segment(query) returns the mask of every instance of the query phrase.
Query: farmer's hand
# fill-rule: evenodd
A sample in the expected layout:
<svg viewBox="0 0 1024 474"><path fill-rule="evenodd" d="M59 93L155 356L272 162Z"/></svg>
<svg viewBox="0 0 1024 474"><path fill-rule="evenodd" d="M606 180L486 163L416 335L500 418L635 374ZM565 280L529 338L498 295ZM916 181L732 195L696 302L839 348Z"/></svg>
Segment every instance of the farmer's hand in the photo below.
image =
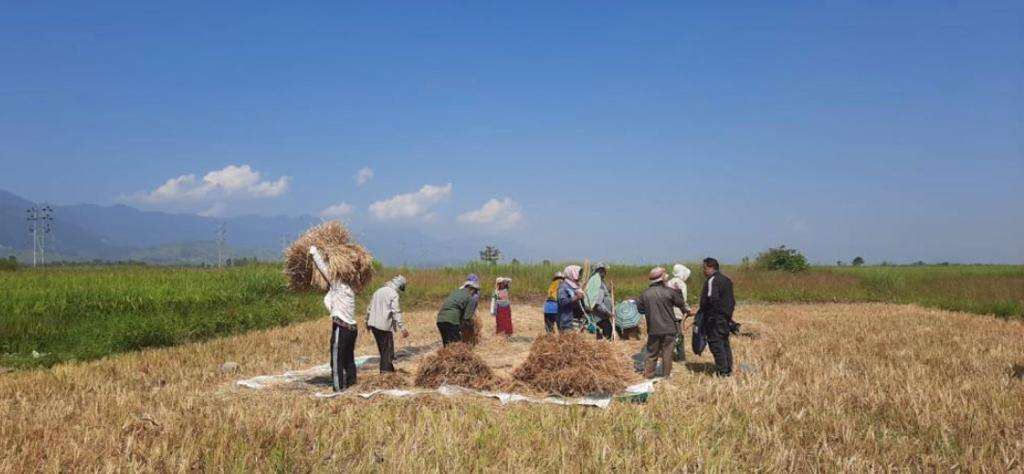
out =
<svg viewBox="0 0 1024 474"><path fill-rule="evenodd" d="M409 333L407 329L403 328L401 332L402 338L405 339L409 337Z"/></svg>
<svg viewBox="0 0 1024 474"><path fill-rule="evenodd" d="M583 298L584 297L584 293L581 291L577 291L575 295L574 296L574 300L579 300Z"/></svg>

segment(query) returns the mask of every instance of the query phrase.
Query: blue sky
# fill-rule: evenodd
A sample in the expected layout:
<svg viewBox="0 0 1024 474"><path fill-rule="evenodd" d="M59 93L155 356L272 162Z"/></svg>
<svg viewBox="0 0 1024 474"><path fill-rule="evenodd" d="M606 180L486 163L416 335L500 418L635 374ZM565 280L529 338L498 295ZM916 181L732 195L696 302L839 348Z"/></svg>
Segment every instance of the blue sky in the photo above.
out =
<svg viewBox="0 0 1024 474"><path fill-rule="evenodd" d="M527 258L584 258L624 261L692 260L711 254L732 262L772 245L789 244L821 263L862 255L869 260L1024 262L1024 202L1018 189L1024 175L1024 7L1018 2L903 2L899 3L793 2L708 4L599 2L475 4L411 2L380 6L327 2L301 5L216 2L176 3L172 9L129 2L10 4L0 19L0 187L31 199L65 203L129 204L140 208L212 214L318 214L330 206L356 227L376 225L485 240L493 235L524 244ZM359 186L355 175L367 167L373 175Z"/></svg>

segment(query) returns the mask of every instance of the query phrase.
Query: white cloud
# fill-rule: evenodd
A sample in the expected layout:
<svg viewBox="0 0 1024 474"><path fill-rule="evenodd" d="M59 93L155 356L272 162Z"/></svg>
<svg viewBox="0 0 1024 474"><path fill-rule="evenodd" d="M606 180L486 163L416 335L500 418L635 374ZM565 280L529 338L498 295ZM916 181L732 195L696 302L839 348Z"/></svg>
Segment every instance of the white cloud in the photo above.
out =
<svg viewBox="0 0 1024 474"><path fill-rule="evenodd" d="M277 197L287 192L291 178L287 176L282 176L276 180L262 180L261 174L247 165L229 165L224 168L206 173L201 180L197 180L196 175L188 174L169 179L152 191L139 193L128 200L149 204L196 204L215 203L205 214L222 214L226 207L225 200L234 199L252 199Z"/></svg>
<svg viewBox="0 0 1024 474"><path fill-rule="evenodd" d="M357 185L361 187L371 180L374 176L374 171L368 167L364 167L358 171L354 177Z"/></svg>
<svg viewBox="0 0 1024 474"><path fill-rule="evenodd" d="M351 215L354 210L353 206L343 202L341 203L329 206L319 213L321 217L329 219L340 219Z"/></svg>
<svg viewBox="0 0 1024 474"><path fill-rule="evenodd" d="M429 216L433 207L451 196L452 192L452 183L442 186L424 185L417 193L400 194L388 199L372 203L369 207L371 214L379 220L409 219Z"/></svg>
<svg viewBox="0 0 1024 474"><path fill-rule="evenodd" d="M198 215L205 217L218 217L223 215L227 209L225 202L217 202L207 209L198 213Z"/></svg>
<svg viewBox="0 0 1024 474"><path fill-rule="evenodd" d="M461 214L457 219L460 222L491 226L498 229L505 230L512 228L522 221L523 217L520 205L508 197L501 200L497 199L492 199L485 203L481 208Z"/></svg>

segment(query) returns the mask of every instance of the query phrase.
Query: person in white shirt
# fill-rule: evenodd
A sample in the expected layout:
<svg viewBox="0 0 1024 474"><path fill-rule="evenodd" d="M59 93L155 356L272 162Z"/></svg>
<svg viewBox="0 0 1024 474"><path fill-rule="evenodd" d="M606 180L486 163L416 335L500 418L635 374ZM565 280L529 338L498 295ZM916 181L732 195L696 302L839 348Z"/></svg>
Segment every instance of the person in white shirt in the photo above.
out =
<svg viewBox="0 0 1024 474"><path fill-rule="evenodd" d="M380 355L380 373L396 371L393 364L394 354L394 330L400 330L403 338L407 338L409 334L403 323L400 305L400 292L404 292L406 285L406 278L399 274L374 293L367 309L367 324L374 336Z"/></svg>
<svg viewBox="0 0 1024 474"><path fill-rule="evenodd" d="M331 314L332 326L330 344L330 356L332 375L332 387L335 392L341 391L355 384L357 380L357 371L354 359L354 348L358 333L356 322L354 318L355 308L355 294L351 287L340 280L329 278L329 268L316 246L311 246L309 252L318 270L329 283L330 287L324 298L324 304Z"/></svg>

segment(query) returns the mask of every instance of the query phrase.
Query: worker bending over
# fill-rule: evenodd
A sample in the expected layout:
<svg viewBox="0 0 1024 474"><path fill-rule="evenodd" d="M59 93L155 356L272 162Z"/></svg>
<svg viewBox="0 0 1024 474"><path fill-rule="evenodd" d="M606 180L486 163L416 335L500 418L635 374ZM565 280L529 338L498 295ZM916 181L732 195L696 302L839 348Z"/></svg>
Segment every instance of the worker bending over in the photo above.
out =
<svg viewBox="0 0 1024 474"><path fill-rule="evenodd" d="M449 344L462 341L462 324L468 325L473 324L473 317L476 310L480 285L478 281L468 281L448 296L442 305L437 316L437 325L444 346L448 346Z"/></svg>
<svg viewBox="0 0 1024 474"><path fill-rule="evenodd" d="M404 276L397 275L374 293L367 309L367 325L373 334L380 356L380 372L394 372L394 331L400 330L403 338L407 338L409 334L403 323L400 305L400 293L405 291L407 282Z"/></svg>

